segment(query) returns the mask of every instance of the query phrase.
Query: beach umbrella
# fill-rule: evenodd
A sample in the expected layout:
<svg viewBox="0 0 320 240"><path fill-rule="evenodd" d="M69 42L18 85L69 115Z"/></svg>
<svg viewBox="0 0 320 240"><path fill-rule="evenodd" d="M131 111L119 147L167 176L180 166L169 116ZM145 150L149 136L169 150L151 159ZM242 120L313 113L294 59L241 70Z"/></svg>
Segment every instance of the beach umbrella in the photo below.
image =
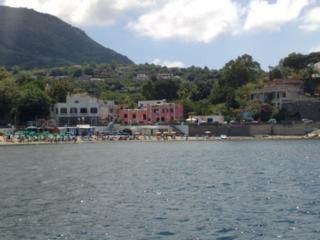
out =
<svg viewBox="0 0 320 240"><path fill-rule="evenodd" d="M44 131L41 135L45 137L48 137L49 136L49 132L48 131Z"/></svg>
<svg viewBox="0 0 320 240"><path fill-rule="evenodd" d="M13 134L19 136L25 135L24 132L25 131L17 131Z"/></svg>
<svg viewBox="0 0 320 240"><path fill-rule="evenodd" d="M9 131L5 131L4 135L5 133L5 136L10 136L12 133Z"/></svg>
<svg viewBox="0 0 320 240"><path fill-rule="evenodd" d="M37 136L38 135L35 131L31 131L27 133L29 134L27 135L32 136Z"/></svg>

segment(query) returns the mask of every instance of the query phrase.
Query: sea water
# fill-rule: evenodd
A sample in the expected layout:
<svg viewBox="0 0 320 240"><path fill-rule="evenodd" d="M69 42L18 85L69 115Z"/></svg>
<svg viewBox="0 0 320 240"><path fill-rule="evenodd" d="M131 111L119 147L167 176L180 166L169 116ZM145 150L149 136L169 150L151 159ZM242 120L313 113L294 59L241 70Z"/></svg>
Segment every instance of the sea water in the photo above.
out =
<svg viewBox="0 0 320 240"><path fill-rule="evenodd" d="M37 239L42 240L65 239L85 240L120 239L176 239L180 240L205 239L230 240L235 239L288 239L292 240L311 239L320 239L320 141L307 141L225 141L191 142L113 142L98 144L79 144L16 146L0 147L0 239L6 240Z"/></svg>

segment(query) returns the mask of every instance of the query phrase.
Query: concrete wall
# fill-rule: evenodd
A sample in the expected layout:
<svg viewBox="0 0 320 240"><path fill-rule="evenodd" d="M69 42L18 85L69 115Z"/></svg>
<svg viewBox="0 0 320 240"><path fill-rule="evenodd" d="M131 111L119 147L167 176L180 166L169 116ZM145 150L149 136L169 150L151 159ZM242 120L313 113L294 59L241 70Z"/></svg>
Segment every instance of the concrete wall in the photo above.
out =
<svg viewBox="0 0 320 240"><path fill-rule="evenodd" d="M273 125L271 124L260 124L256 125L250 125L250 136L265 135L272 135L273 131Z"/></svg>
<svg viewBox="0 0 320 240"><path fill-rule="evenodd" d="M314 123L310 124L303 124L285 125L278 125L278 124L273 126L273 135L286 135L290 136L299 135L305 135L320 127L320 124L318 123Z"/></svg>
<svg viewBox="0 0 320 240"><path fill-rule="evenodd" d="M306 124L300 123L302 124L287 124L289 125L282 124L278 124L274 125L270 124L238 125L189 125L189 136L201 136L206 135L205 132L210 130L211 134L209 135L218 136L224 134L228 136L247 136L268 135L272 135L295 136L300 136L305 135L310 132L320 127L320 123L316 123Z"/></svg>

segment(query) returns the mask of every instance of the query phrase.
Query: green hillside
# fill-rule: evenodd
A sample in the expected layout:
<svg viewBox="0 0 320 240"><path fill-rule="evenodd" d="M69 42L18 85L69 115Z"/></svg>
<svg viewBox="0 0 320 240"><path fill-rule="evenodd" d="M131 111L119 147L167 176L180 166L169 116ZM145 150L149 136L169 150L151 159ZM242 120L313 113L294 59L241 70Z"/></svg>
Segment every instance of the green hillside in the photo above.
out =
<svg viewBox="0 0 320 240"><path fill-rule="evenodd" d="M0 6L0 65L8 67L15 65L23 67L50 67L81 63L113 63L129 64L133 62L126 57L110 49L104 47L90 38L81 30L66 23L54 16L37 12L33 10L22 8L13 8Z"/></svg>

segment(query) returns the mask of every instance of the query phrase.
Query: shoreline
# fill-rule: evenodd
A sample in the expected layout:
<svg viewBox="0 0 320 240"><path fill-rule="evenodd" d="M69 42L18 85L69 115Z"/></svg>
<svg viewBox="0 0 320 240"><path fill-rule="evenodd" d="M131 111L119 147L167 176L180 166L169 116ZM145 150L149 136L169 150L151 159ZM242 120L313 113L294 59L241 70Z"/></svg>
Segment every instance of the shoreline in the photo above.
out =
<svg viewBox="0 0 320 240"><path fill-rule="evenodd" d="M177 137L174 139L159 139L155 138L151 139L144 139L122 140L118 139L112 140L80 140L76 142L70 141L60 141L56 142L44 141L18 142L0 142L0 146L20 146L49 145L72 144L97 144L117 142L127 143L130 142L141 142L139 143L148 142L158 143L175 142L210 142L233 141L257 141L266 140L266 141L275 140L319 140L319 138L315 138L304 136L246 136L234 136L232 137L223 138L217 137L188 137L186 140L186 137Z"/></svg>

